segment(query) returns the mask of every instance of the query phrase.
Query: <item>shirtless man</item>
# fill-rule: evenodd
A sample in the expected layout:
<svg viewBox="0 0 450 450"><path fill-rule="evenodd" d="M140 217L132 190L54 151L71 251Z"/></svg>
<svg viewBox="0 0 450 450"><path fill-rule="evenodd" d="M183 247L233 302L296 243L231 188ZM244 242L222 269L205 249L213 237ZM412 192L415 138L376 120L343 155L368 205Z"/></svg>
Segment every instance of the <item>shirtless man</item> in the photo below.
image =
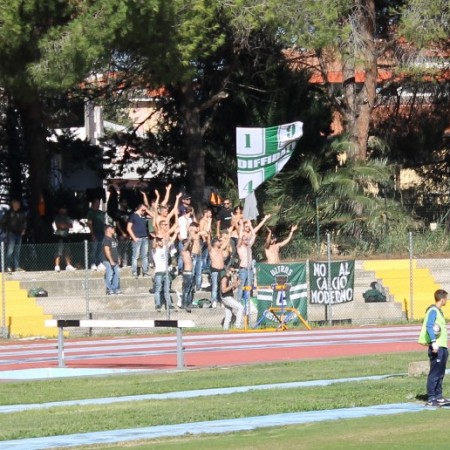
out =
<svg viewBox="0 0 450 450"><path fill-rule="evenodd" d="M243 212L243 207L239 205L233 209L231 224L231 237L230 241L232 252L231 257L232 261L230 262L232 266L236 260L237 262L237 244L239 236L239 231L244 221Z"/></svg>
<svg viewBox="0 0 450 450"><path fill-rule="evenodd" d="M192 241L192 260L193 266L194 284L197 291L201 289L202 279L202 248L203 244L202 237L205 237L205 232L200 232L199 228L199 224L196 222L192 222L189 226L189 237Z"/></svg>
<svg viewBox="0 0 450 450"><path fill-rule="evenodd" d="M238 289L237 301L241 301L244 287L252 286L252 247L255 241L257 233L272 215L268 214L262 220L255 228L253 228L250 220L245 220L239 232L239 236L237 246L237 251L239 258L239 275L240 283Z"/></svg>
<svg viewBox="0 0 450 450"><path fill-rule="evenodd" d="M277 242L277 237L273 236L272 232L269 228L265 244L265 254L267 259L267 263L272 264L276 264L280 263L280 256L279 258L280 249L286 245L291 241L294 232L298 229L298 225L292 225L288 237L284 240L280 242Z"/></svg>
<svg viewBox="0 0 450 450"><path fill-rule="evenodd" d="M243 235L245 236L249 236L253 235L255 236L264 225L271 216L271 214L266 214L259 224L257 224L254 228L252 225L251 220L243 220Z"/></svg>
<svg viewBox="0 0 450 450"><path fill-rule="evenodd" d="M212 210L209 208L205 208L203 211L203 215L200 220L199 223L199 229L201 233L202 231L206 237L206 234L210 236L212 235Z"/></svg>
<svg viewBox="0 0 450 450"><path fill-rule="evenodd" d="M208 246L209 250L209 255L211 263L210 269L211 273L211 292L212 308L216 308L218 300L220 299L219 292L219 281L225 273L225 263L226 251L229 245L230 235L229 233L223 233L221 237L214 237Z"/></svg>
<svg viewBox="0 0 450 450"><path fill-rule="evenodd" d="M154 219L154 230L158 236L161 230L160 226L162 221L164 221L170 224L172 217L177 223L178 213L178 206L180 199L182 195L180 192L176 197L175 203L173 208L169 211L168 206L164 204L165 200L161 204L158 209L158 213L156 215ZM169 186L167 189L170 191ZM167 198L167 191L166 196Z"/></svg>
<svg viewBox="0 0 450 450"><path fill-rule="evenodd" d="M204 236L204 242L202 250L202 270L208 270L210 267L209 251L207 243L211 241L212 237L212 210L209 208L204 208L203 212L203 216L201 218L199 222L199 229L200 233Z"/></svg>
<svg viewBox="0 0 450 450"><path fill-rule="evenodd" d="M193 301L194 279L193 271L192 250L193 242L190 238L181 240L182 247L181 250L181 256L183 264L182 287L182 301L181 308L186 310L186 312L191 313L191 306Z"/></svg>

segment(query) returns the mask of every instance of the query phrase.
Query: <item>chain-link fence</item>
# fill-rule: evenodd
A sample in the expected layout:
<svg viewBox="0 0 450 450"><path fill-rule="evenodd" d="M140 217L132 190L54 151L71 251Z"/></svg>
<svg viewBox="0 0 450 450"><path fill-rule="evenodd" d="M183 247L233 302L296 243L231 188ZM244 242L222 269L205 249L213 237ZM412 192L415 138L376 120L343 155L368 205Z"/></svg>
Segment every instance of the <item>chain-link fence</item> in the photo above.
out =
<svg viewBox="0 0 450 450"><path fill-rule="evenodd" d="M269 281L261 280L260 273L265 267L264 263L256 262L254 286L247 293L248 328L278 327L283 322L289 327L304 326L293 317L287 317L288 307L295 307L309 323L329 325L342 324L361 324L402 322L423 318L426 307L433 302L433 293L437 288L450 288L449 257L429 258L415 256L414 237L412 233L405 237L407 256L395 258L357 259L335 254L331 236L327 235L323 255L301 255L269 268ZM202 289L194 293L194 307L191 314L177 306L181 304L182 276L171 276L170 292L174 308L156 311L153 290L153 275L134 277L131 271L131 245L128 241L122 249L123 264L120 270L120 284L123 295L107 295L102 267L93 270L95 248L92 243L85 242L66 244L62 252L59 244L23 244L15 262L5 243L1 247L1 328L3 337L32 336L48 336L52 334L42 326L45 318L66 319L192 319L198 328L220 329L225 309L219 304L217 308L211 308L210 276L206 270L203 274ZM284 286L280 286L276 280L277 271L289 273ZM294 290L291 278L304 271L301 275ZM270 307L278 307L277 317L270 316ZM59 271L54 269L59 264Z"/></svg>

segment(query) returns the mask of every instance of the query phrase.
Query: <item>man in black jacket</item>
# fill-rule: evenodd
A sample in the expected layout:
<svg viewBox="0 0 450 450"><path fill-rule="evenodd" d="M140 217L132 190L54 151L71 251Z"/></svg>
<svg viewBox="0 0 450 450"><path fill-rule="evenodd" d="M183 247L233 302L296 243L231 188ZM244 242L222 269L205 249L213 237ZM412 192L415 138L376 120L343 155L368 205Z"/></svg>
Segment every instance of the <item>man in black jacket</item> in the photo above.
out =
<svg viewBox="0 0 450 450"><path fill-rule="evenodd" d="M20 252L22 243L22 239L25 234L27 226L27 218L26 214L22 209L20 200L14 199L11 202L11 207L4 215L1 221L1 226L6 233L7 241L7 249L6 258L7 272L10 273L14 270L19 271L24 271L20 267L19 263L20 257Z"/></svg>

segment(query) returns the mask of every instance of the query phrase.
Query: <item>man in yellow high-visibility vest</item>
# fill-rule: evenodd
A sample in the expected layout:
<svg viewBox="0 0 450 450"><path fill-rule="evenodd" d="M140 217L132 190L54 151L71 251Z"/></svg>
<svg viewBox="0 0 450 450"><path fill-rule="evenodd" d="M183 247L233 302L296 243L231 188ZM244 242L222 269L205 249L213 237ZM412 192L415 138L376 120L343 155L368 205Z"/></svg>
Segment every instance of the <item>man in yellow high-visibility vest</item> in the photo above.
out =
<svg viewBox="0 0 450 450"><path fill-rule="evenodd" d="M430 362L430 369L427 380L427 393L428 399L427 406L440 406L444 404L450 403L450 399L444 398L442 386L445 374L448 355L447 325L441 308L446 305L448 293L444 289L439 289L434 294L435 304L431 306L427 309L419 338L419 343L423 345L428 345L428 355Z"/></svg>

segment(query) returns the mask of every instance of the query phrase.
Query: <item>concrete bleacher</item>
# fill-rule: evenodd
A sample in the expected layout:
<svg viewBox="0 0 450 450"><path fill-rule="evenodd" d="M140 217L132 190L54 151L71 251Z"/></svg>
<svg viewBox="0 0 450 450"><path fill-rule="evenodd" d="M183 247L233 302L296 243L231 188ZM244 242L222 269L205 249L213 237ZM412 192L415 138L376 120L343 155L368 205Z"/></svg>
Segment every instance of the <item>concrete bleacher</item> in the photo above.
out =
<svg viewBox="0 0 450 450"><path fill-rule="evenodd" d="M14 281L22 290L22 297L30 304L35 303L42 311L46 318L67 319L146 319L167 318L168 314L164 309L160 312L155 311L153 295L148 291L152 286L151 277L134 279L129 268L122 268L121 273L121 284L122 296L106 296L102 272L84 271L68 272L62 271L21 272L5 276L10 281ZM331 310L333 323L370 324L374 323L404 321L405 317L403 298L397 297L395 289L380 278L379 273L362 261L355 261L354 302L337 305L333 305ZM196 308L190 313L178 308L170 311L170 318L193 320L198 328L212 328L219 329L224 313L223 308ZM388 301L381 303L366 303L362 295L370 286L370 282L380 280L388 291ZM329 312L323 305L312 305L308 304L308 321L320 323L327 321ZM34 298L26 298L26 291L40 286L48 291L48 297ZM210 291L195 292L195 299L210 298ZM181 277L177 276L173 282L173 290L181 291ZM20 335L42 335L44 330L37 331L14 333ZM257 319L254 311L250 319L250 324L256 323ZM176 304L178 300L176 294L172 293L172 301Z"/></svg>
<svg viewBox="0 0 450 450"><path fill-rule="evenodd" d="M40 297L35 299L45 312L54 318L63 319L143 319L168 318L168 313L164 309L159 312L155 312L154 296L149 291L152 287L152 277L140 277L136 279L132 276L130 268L122 268L121 273L121 290L124 295L106 295L103 276L105 272L88 271L87 277L84 270L73 272L62 271L58 273L51 271L14 273L10 278L19 280L25 293L30 289L41 287L49 293L48 297ZM176 308L170 311L171 318L182 319L193 319L199 328L220 327L224 312L222 308L194 309L192 313L187 313L184 309ZM181 291L181 277L176 277L172 285L173 291ZM206 291L195 292L195 299L210 298L210 292ZM178 301L177 294L171 293L172 301L176 305Z"/></svg>
<svg viewBox="0 0 450 450"><path fill-rule="evenodd" d="M33 298L28 298L27 290L23 288L18 280L11 279L9 275L0 274L0 283L2 287L2 298L0 302L0 317L5 320L4 328L2 332L3 337L16 336L57 336L57 328L51 329L44 327L44 320L52 318L50 314L46 314L42 305Z"/></svg>
<svg viewBox="0 0 450 450"><path fill-rule="evenodd" d="M393 298L394 302L402 304L403 309L408 318L419 319L423 318L427 307L434 302L433 297L433 293L438 289L443 288L448 290L449 277L448 270L448 259L414 259L411 264L410 259L393 259L395 260L364 261L364 269L368 271L373 271L377 279L381 281L384 286L388 288ZM411 305L411 296L414 302Z"/></svg>
<svg viewBox="0 0 450 450"><path fill-rule="evenodd" d="M153 295L148 291L152 286L152 278L148 277L135 279L131 274L130 268L123 268L121 272L121 286L124 296L107 296L105 292L103 273L81 270L74 272L35 271L6 274L3 277L5 289L5 311L1 310L4 304L0 301L0 314L5 315L8 332L11 336L56 336L57 330L46 329L43 324L46 319L143 319L168 318L167 311L155 312ZM422 319L426 308L433 302L433 293L436 289L443 288L449 290L450 274L447 259L417 259L413 261L413 278L411 283L410 271L410 260L401 260L355 261L354 301L338 305L332 305L331 310L322 305L308 305L308 322L327 323L330 319L335 323L369 324L376 323L404 321L411 318ZM198 328L220 329L224 311L220 308L196 308L190 313L178 308L170 312L171 319L192 319ZM388 295L387 301L382 303L365 303L363 295L373 281L378 281L386 288ZM48 291L48 297L32 298L27 297L27 291L39 287ZM210 298L210 291L195 292L195 299ZM181 291L181 276L173 281L173 290ZM249 324L256 324L257 318L254 311ZM410 295L411 284L413 287L413 308L411 308ZM172 297L174 304L179 300L174 292Z"/></svg>

